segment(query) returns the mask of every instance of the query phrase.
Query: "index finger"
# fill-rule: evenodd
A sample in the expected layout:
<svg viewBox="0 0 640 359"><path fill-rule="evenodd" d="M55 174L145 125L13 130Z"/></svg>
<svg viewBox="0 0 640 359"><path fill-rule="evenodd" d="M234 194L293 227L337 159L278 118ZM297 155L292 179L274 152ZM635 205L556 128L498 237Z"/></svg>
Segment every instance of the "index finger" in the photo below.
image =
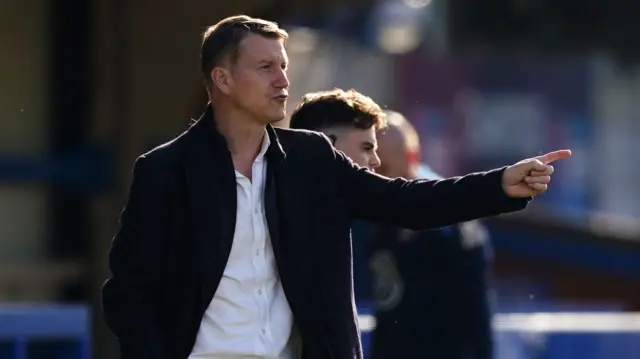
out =
<svg viewBox="0 0 640 359"><path fill-rule="evenodd" d="M559 160L565 159L571 156L571 150L565 149L566 150L561 150L550 152L541 156L536 157L536 160L537 159L544 163L545 165L553 162Z"/></svg>

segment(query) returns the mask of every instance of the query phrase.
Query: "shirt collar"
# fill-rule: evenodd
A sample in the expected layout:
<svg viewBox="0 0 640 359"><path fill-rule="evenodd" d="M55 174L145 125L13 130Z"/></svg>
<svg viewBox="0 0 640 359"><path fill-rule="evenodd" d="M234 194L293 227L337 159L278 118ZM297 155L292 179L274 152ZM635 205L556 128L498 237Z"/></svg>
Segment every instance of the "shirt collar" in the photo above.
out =
<svg viewBox="0 0 640 359"><path fill-rule="evenodd" d="M265 128L265 131L262 142L260 151L256 159L256 161L263 161L265 155L271 143L267 130Z"/></svg>

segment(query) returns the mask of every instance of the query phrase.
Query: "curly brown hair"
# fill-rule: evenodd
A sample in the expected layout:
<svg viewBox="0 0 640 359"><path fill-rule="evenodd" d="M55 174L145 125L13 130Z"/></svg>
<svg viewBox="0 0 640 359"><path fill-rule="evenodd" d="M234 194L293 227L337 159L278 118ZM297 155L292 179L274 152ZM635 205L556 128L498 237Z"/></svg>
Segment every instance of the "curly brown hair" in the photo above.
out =
<svg viewBox="0 0 640 359"><path fill-rule="evenodd" d="M372 127L377 131L386 128L386 114L374 100L367 96L362 94L354 89L344 90L336 88L332 90L306 94L291 115L290 127L318 131L333 127L352 127L360 129L368 129Z"/></svg>

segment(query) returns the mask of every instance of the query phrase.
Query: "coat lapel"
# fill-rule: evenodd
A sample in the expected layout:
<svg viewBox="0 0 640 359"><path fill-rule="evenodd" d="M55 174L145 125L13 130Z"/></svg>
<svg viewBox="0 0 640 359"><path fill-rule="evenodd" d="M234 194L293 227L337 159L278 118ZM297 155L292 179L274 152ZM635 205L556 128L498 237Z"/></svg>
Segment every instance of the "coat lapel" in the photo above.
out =
<svg viewBox="0 0 640 359"><path fill-rule="evenodd" d="M202 304L205 308L210 302L214 295L225 268L231 249L235 229L237 200L235 175L232 160L223 137L216 132L210 105L201 118L189 131L193 137L193 141L188 151L185 170L188 190L189 206L191 211L192 227L195 243L194 249L200 271L200 282L202 286Z"/></svg>
<svg viewBox="0 0 640 359"><path fill-rule="evenodd" d="M317 294L314 298L313 285L316 281L312 277L312 263L308 254L309 246L306 240L308 227L306 214L310 209L306 194L300 190L299 173L303 169L287 161L288 155L279 141L274 141L274 135L271 139L272 147L268 153L267 181L265 188L265 212L279 274L286 297L293 311L298 325L307 321L316 312L307 308L316 308ZM274 131L269 126L267 131Z"/></svg>
<svg viewBox="0 0 640 359"><path fill-rule="evenodd" d="M265 211L269 233L271 238L274 255L279 263L281 263L281 249L282 244L280 226L280 221L278 199L281 194L277 189L278 174L285 159L286 155L279 142L276 133L272 127L268 125L267 132L270 138L271 144L266 154L267 160L267 172L265 185L264 202Z"/></svg>

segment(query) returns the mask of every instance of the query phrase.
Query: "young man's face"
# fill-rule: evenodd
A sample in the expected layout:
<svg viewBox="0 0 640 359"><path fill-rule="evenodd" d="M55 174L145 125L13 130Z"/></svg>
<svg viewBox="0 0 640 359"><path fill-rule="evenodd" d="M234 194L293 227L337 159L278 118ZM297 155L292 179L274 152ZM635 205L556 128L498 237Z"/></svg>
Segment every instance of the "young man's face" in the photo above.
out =
<svg viewBox="0 0 640 359"><path fill-rule="evenodd" d="M335 138L334 147L343 152L360 166L365 167L373 171L380 166L381 162L377 154L377 141L375 127L367 129L360 129L356 128L342 129L339 131L325 131L329 137Z"/></svg>

